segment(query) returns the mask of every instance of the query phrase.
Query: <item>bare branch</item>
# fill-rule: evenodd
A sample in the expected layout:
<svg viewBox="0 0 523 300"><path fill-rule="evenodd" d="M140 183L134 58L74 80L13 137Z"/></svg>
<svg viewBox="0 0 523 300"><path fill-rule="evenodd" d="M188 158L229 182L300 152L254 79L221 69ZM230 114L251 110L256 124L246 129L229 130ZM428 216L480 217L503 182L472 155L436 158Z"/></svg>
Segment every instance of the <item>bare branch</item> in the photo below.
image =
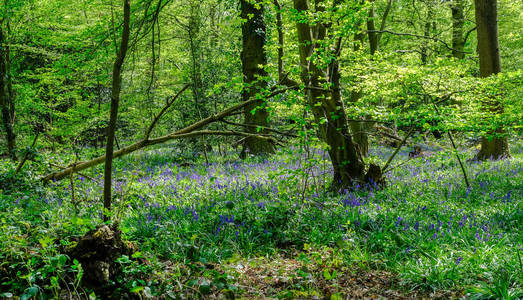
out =
<svg viewBox="0 0 523 300"><path fill-rule="evenodd" d="M457 50L459 49L455 49L450 46L444 41L438 38L434 37L419 35L418 34L406 33L395 32L388 30L372 30L366 32L385 33L401 36L406 36L419 38L433 40L433 41L442 43L447 49L458 52L467 54L471 54L472 52Z"/></svg>
<svg viewBox="0 0 523 300"><path fill-rule="evenodd" d="M298 137L297 135L286 132L284 132L268 127L256 125L248 124L235 123L235 122L228 121L224 119L223 119L219 121L229 125L246 127L255 128L260 128L266 131L274 132L275 133L285 136L294 137Z"/></svg>
<svg viewBox="0 0 523 300"><path fill-rule="evenodd" d="M166 104L158 114L154 118L147 130L145 136L146 141L149 138L152 131L156 125L159 120L167 110L171 107L174 102L190 85L191 84L186 84L177 94L169 99L167 97Z"/></svg>

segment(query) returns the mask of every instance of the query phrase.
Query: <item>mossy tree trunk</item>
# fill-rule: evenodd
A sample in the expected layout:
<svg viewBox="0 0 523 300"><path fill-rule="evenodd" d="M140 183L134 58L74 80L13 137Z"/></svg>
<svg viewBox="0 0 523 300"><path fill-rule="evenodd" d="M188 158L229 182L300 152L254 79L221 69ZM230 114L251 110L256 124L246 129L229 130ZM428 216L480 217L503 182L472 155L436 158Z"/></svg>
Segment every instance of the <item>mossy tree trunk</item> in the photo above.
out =
<svg viewBox="0 0 523 300"><path fill-rule="evenodd" d="M241 17L244 21L242 25L242 50L241 57L244 82L244 88L242 94L243 102L252 99L258 93L262 94L267 87L267 73L264 68L267 63L267 57L265 48L266 40L266 27L264 19L264 7L262 1L256 0L241 0ZM268 114L264 99L260 99L259 101L245 107L244 112L244 120L245 128L248 133L267 133L263 130L258 131L257 125L261 128L265 128L269 127ZM255 155L264 154L269 154L274 152L274 148L272 144L266 140L251 137L245 139L242 154L248 152Z"/></svg>
<svg viewBox="0 0 523 300"><path fill-rule="evenodd" d="M321 67L315 61L310 59L316 45L326 38L327 32L325 24L320 23L312 27L308 23L298 22L297 28L302 76L302 80L305 86L309 87L306 95L316 121L320 124L318 130L319 136L329 147L328 151L333 168L334 174L331 190L336 191L347 188L356 182L363 182L365 178L365 167L356 146L349 132L348 124L340 91L340 77L337 58L333 60L329 66ZM298 13L306 14L309 9L309 2L305 0L294 0L294 7ZM338 40L332 49L333 55L337 56L340 45ZM323 1L315 1L316 9L322 9ZM330 83L331 89L325 89Z"/></svg>
<svg viewBox="0 0 523 300"><path fill-rule="evenodd" d="M501 72L501 63L499 49L497 18L497 0L475 0L475 13L477 29L477 38L478 42L477 49L479 55L480 73L480 77L484 78L497 73ZM497 159L510 156L508 144L508 140L505 134L503 127L499 126L493 129L489 136L482 137L481 148L476 158L482 160L492 158ZM485 110L494 115L503 113L503 107L501 103L492 99L483 104Z"/></svg>
<svg viewBox="0 0 523 300"><path fill-rule="evenodd" d="M0 106L2 122L2 125L5 131L6 136L7 152L12 159L16 160L15 145L16 138L13 127L14 123L14 101L10 81L11 80L9 67L10 63L10 58L9 47L7 37L7 31L5 27L7 27L7 20L3 18L0 22Z"/></svg>
<svg viewBox="0 0 523 300"><path fill-rule="evenodd" d="M452 0L451 4L450 4L452 16L452 54L455 58L462 59L464 58L464 47L465 43L464 32L464 24L465 20L464 11L464 5L463 0Z"/></svg>

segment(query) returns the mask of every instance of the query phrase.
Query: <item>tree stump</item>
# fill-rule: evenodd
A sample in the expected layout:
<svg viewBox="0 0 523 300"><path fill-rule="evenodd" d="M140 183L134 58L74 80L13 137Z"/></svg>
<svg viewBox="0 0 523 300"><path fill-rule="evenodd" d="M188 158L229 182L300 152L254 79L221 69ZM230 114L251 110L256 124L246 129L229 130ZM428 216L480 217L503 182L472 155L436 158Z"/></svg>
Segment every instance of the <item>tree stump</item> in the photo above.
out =
<svg viewBox="0 0 523 300"><path fill-rule="evenodd" d="M110 226L106 225L101 225L90 231L80 238L76 245L70 249L68 254L80 262L84 271L82 282L86 287L92 288L96 291L105 290L103 293L108 292L110 283L115 280L116 276L121 270L119 264L115 261L123 255L131 256L135 251L132 243L121 240L121 232L118 228L118 222Z"/></svg>

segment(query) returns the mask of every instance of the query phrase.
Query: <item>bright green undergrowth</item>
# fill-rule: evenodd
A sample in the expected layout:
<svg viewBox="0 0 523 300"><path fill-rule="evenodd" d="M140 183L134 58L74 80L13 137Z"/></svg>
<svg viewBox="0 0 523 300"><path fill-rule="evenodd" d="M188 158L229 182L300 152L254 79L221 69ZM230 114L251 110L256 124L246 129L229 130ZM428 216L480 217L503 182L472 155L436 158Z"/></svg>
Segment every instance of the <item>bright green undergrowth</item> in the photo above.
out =
<svg viewBox="0 0 523 300"><path fill-rule="evenodd" d="M432 151L430 156L414 159L387 174L388 186L383 189L358 187L335 196L323 192L331 174L321 150L308 155L298 149L269 158L251 158L242 162L230 161L216 157L216 162L206 166L199 157L187 157L193 165L179 165L179 154L168 148L161 148L129 156L116 162L116 176L112 219L118 219L126 238L137 243L143 256L157 263L147 266L122 260L128 271L120 284L123 291L142 291L146 286L148 293L163 294L173 276L166 276L163 281L145 279L144 275L154 268L161 273L162 261L218 263L234 257L247 257L325 246L338 249L344 264L361 268L390 270L398 276L401 290L465 290L470 297L516 298L523 297L522 233L523 165L522 146L512 148L513 158L499 161L467 162L466 168L472 186L467 189L454 154L447 151ZM81 235L101 222L101 169L94 170L89 176L75 179L73 199L69 180L42 187L29 178L6 181L13 166L4 160L1 164L3 180L0 204L0 291L17 295L53 295L66 284L80 291L81 267L63 253L71 237ZM393 150L380 148L372 151L369 160L383 162ZM397 164L408 159L405 151L397 160ZM466 160L473 156L467 152L461 155Z"/></svg>

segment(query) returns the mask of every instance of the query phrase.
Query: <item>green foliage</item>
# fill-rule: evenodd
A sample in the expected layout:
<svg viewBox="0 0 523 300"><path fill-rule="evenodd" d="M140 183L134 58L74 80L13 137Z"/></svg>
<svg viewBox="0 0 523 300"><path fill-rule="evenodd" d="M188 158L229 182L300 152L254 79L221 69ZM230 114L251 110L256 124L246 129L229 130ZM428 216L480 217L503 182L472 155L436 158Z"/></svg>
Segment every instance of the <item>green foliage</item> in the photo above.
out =
<svg viewBox="0 0 523 300"><path fill-rule="evenodd" d="M165 295L174 298L179 294L202 298L219 292L227 298L256 296L241 288L239 271L224 265L239 265L254 257L281 255L312 267L292 267L288 280L266 292L282 298L314 297L325 293L314 286L319 282L331 290L329 297L336 300L344 295L341 286L354 266L364 271L386 270L398 279L393 288L405 291L452 291L469 298L522 298L521 228L521 135L523 111L522 35L516 30L522 27L522 1L499 0L499 31L503 72L488 78L478 78L473 1L465 0L464 34L470 32L464 47L465 59L451 58L452 22L449 1L394 1L376 53L370 56L366 23L373 6L378 29L388 1L341 1L336 8L327 0L323 8L298 14L290 0L280 0L284 42L283 69L287 77L299 83L301 73L295 25L327 23L329 30L310 60L322 68L338 58L340 64L342 97L349 120L373 120L396 129L400 135L415 126L414 143L424 141L433 156L407 160L407 150L398 154L403 164L386 174L389 184L383 191L359 189L332 196L324 191L331 179L327 145L320 142L315 129L327 119L315 119L304 95L309 91L306 83L266 100L278 86L278 34L274 1L254 1L265 10L268 63L264 66L269 87L255 96L270 113L271 126L294 137L273 157L250 157L241 162L234 161L240 139L229 137L181 140L115 160L114 218L119 219L125 238L137 243L140 252L134 256L117 259L123 271L117 279L118 293L144 298ZM15 103L15 129L19 159L27 154L28 163L15 177L16 163L0 158L0 297L59 298L65 290L81 298L96 299L96 295L82 286L83 268L74 258L64 255L80 236L101 222L102 165L45 187L38 180L45 173L103 154L111 93L111 71L122 20L120 1L9 0L3 2L0 16L9 49L10 77ZM123 147L143 138L145 129L166 103L187 82L192 88L181 95L159 122L151 136L165 135L239 102L244 88L241 66L241 24L236 1L198 0L132 0L131 50L123 71L122 101L117 128L118 143ZM465 160L473 157L475 149L462 149L459 145L482 136L493 137L501 127L513 143L513 160L464 163L473 186L465 188L454 155L445 141L436 143L424 135L428 132L452 132L458 143L458 155ZM383 164L393 150L375 146L381 140L373 137L367 163ZM486 101L504 106L498 113L484 110ZM241 129L217 122L207 127L211 130ZM227 118L236 124L244 120L240 113ZM37 131L42 133L36 147L29 147ZM331 49L340 40L342 45L336 59ZM0 145L4 150L4 130L2 126ZM322 88L333 88L327 81Z"/></svg>

